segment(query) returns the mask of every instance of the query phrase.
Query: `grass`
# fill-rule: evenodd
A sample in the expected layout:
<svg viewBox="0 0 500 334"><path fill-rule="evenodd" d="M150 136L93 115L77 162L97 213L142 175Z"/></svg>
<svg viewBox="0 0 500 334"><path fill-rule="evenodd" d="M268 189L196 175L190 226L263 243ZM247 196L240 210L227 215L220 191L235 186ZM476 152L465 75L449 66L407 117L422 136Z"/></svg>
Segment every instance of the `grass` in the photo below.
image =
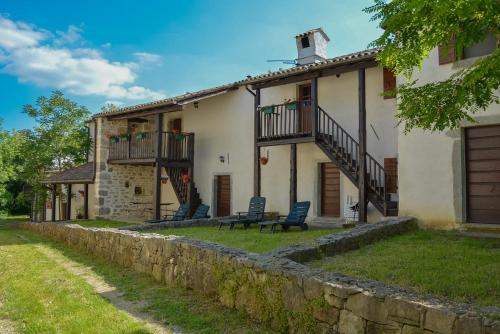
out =
<svg viewBox="0 0 500 334"><path fill-rule="evenodd" d="M85 227L89 227L108 228L117 228L121 227L137 225L137 223L132 223L122 222L110 220L100 219L96 219L98 220L80 220L72 221L71 223L80 225L80 226Z"/></svg>
<svg viewBox="0 0 500 334"><path fill-rule="evenodd" d="M157 233L165 235L171 235L184 236L196 239L214 242L224 245L257 253L262 253L294 244L306 244L323 235L342 232L347 230L342 228L332 229L311 229L307 231L303 231L298 228L293 228L286 232L279 231L274 234L269 233L269 229L261 233L256 225L246 229L235 227L232 231L228 228L224 228L220 230L216 227L195 227L155 230L150 232L145 230L146 233Z"/></svg>
<svg viewBox="0 0 500 334"><path fill-rule="evenodd" d="M443 296L456 301L476 304L484 306L500 306L500 240L475 239L459 236L452 232L428 231L419 231L395 237L343 254L308 263L312 266L357 277L374 279L390 284L410 288L420 292Z"/></svg>
<svg viewBox="0 0 500 334"><path fill-rule="evenodd" d="M192 291L169 288L158 283L148 276L130 271L50 241L34 233L16 229L5 221L0 220L0 298L0 330L2 319L7 319L15 325L15 330L25 333L120 333L133 334L150 333L145 326L118 309L98 294L80 277L70 273L57 263L46 256L38 248L45 247L67 259L88 267L123 294L126 300L143 302L147 305L145 309L157 319L186 333L273 333L270 330L256 323L243 313L225 308L213 300Z"/></svg>

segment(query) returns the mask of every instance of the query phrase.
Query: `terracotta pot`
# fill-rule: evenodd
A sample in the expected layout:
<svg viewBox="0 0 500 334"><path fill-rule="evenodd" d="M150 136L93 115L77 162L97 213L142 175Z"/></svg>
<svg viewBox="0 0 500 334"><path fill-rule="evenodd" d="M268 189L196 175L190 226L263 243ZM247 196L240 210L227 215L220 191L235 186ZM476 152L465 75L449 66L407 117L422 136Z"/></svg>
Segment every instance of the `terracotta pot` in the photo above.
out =
<svg viewBox="0 0 500 334"><path fill-rule="evenodd" d="M266 165L268 162L268 158L266 157L262 157L260 158L260 162L262 165Z"/></svg>
<svg viewBox="0 0 500 334"><path fill-rule="evenodd" d="M191 179L189 175L188 174L184 174L183 176L182 174L182 182L185 184L189 183Z"/></svg>

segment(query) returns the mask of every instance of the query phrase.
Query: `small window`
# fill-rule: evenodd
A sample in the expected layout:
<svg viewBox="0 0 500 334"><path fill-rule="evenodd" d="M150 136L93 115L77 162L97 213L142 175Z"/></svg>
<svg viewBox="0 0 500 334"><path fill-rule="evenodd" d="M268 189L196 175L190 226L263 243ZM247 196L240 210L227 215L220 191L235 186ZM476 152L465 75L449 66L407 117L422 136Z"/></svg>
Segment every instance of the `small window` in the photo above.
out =
<svg viewBox="0 0 500 334"><path fill-rule="evenodd" d="M309 37L307 36L303 37L301 39L302 48L306 48L310 47Z"/></svg>

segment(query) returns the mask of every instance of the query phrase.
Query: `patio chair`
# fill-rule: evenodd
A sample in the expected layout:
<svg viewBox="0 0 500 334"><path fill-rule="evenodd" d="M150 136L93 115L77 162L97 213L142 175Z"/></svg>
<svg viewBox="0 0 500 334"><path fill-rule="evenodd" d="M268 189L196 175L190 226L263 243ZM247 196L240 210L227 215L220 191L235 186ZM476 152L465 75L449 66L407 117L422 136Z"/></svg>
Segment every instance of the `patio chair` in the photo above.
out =
<svg viewBox="0 0 500 334"><path fill-rule="evenodd" d="M259 223L261 232L266 226L271 226L271 232L274 233L277 225L281 225L283 231L287 231L292 226L297 226L304 230L308 230L308 225L305 221L310 207L310 201L305 201L301 202L296 202L291 210L287 216L278 216L275 221L268 221Z"/></svg>
<svg viewBox="0 0 500 334"><path fill-rule="evenodd" d="M163 217L163 219L157 220L148 220L144 222L146 223L158 223L172 221L180 221L185 220L189 212L190 207L189 203L184 203L179 206L179 207L175 212L173 215L168 215L168 214Z"/></svg>
<svg viewBox="0 0 500 334"><path fill-rule="evenodd" d="M219 230L225 225L229 225L231 230L236 224L243 224L246 229L249 226L254 223L258 223L262 221L264 216L265 207L266 199L263 197L257 197L257 196L250 199L248 212L238 212L238 217L234 219L224 220L220 221Z"/></svg>
<svg viewBox="0 0 500 334"><path fill-rule="evenodd" d="M209 218L208 213L210 207L208 205L200 204L195 211L192 216L191 219L200 219Z"/></svg>

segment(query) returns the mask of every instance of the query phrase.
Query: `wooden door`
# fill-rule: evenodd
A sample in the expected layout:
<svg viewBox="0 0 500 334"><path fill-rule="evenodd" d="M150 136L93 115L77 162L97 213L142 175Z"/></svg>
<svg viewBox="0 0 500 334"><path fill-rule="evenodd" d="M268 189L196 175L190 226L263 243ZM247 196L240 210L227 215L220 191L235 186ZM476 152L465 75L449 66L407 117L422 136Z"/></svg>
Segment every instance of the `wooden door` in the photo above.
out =
<svg viewBox="0 0 500 334"><path fill-rule="evenodd" d="M170 137L171 140L169 140L167 145L168 155L167 157L172 160L179 160L184 157L185 153L183 149L182 142L174 139L175 135ZM168 131L171 132L178 133L182 132L182 118L176 118L168 122Z"/></svg>
<svg viewBox="0 0 500 334"><path fill-rule="evenodd" d="M216 177L216 192L217 204L216 202L217 208L216 213L218 217L229 216L231 213L231 182L230 175L220 175Z"/></svg>
<svg viewBox="0 0 500 334"><path fill-rule="evenodd" d="M467 188L467 210L468 222L472 223L493 224L500 224L500 125L490 126L474 127L466 129L466 166Z"/></svg>
<svg viewBox="0 0 500 334"><path fill-rule="evenodd" d="M168 124L169 124L169 128L168 130L172 132L181 132L182 130L182 120L181 118L177 118L177 119L170 120Z"/></svg>
<svg viewBox="0 0 500 334"><path fill-rule="evenodd" d="M338 167L333 163L322 163L321 166L321 216L334 217L340 217L340 171Z"/></svg>
<svg viewBox="0 0 500 334"><path fill-rule="evenodd" d="M297 116L298 124L298 132L308 134L312 132L312 123L311 119L312 117L311 112L312 114L311 103L311 84L298 85L298 96L297 100L301 102L298 107L298 118Z"/></svg>

